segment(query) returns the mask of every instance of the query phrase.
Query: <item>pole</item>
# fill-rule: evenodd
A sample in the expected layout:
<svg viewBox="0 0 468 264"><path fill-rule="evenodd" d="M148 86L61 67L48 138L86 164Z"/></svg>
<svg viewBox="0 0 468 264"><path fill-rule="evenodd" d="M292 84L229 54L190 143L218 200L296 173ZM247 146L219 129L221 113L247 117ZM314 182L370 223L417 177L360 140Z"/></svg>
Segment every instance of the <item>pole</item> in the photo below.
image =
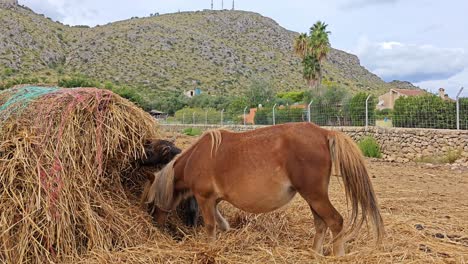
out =
<svg viewBox="0 0 468 264"><path fill-rule="evenodd" d="M461 88L457 94L456 99L456 114L457 130L461 129L460 128L460 111L459 107L460 109L459 102L459 97L464 88L465 87L461 87Z"/></svg>
<svg viewBox="0 0 468 264"><path fill-rule="evenodd" d="M208 117L207 119L208 114L208 110L205 110L205 125L209 124L208 123Z"/></svg>
<svg viewBox="0 0 468 264"><path fill-rule="evenodd" d="M224 10L224 0L222 0L222 9L220 10Z"/></svg>
<svg viewBox="0 0 468 264"><path fill-rule="evenodd" d="M185 124L185 111L183 114L183 120L182 124Z"/></svg>
<svg viewBox="0 0 468 264"><path fill-rule="evenodd" d="M243 124L244 122L244 126L246 126L246 112L248 107L246 106L244 109L243 116L244 120Z"/></svg>
<svg viewBox="0 0 468 264"><path fill-rule="evenodd" d="M211 10L213 10L213 0L211 0Z"/></svg>
<svg viewBox="0 0 468 264"><path fill-rule="evenodd" d="M308 105L308 110L307 108L308 114L308 121L310 124L311 120L311 106L313 102L313 101L312 99Z"/></svg>
<svg viewBox="0 0 468 264"><path fill-rule="evenodd" d="M195 124L195 112L193 112L192 117L192 123Z"/></svg>
<svg viewBox="0 0 468 264"><path fill-rule="evenodd" d="M221 114L221 126L223 126L223 116L225 109L222 109Z"/></svg>
<svg viewBox="0 0 468 264"><path fill-rule="evenodd" d="M366 119L366 123L365 128L367 131L368 127L368 100L370 99L371 95L369 95L366 100L366 113L365 111Z"/></svg>
<svg viewBox="0 0 468 264"><path fill-rule="evenodd" d="M277 105L276 103L273 108L273 125L276 125L275 114L275 109Z"/></svg>

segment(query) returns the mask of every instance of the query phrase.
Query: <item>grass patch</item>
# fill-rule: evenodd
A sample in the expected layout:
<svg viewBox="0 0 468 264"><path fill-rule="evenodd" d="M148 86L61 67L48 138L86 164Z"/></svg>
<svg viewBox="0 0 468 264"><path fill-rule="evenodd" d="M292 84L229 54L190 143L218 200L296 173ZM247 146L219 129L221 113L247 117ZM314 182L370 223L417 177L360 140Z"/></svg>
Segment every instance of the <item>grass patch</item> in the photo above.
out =
<svg viewBox="0 0 468 264"><path fill-rule="evenodd" d="M364 156L369 157L376 158L380 158L382 157L379 144L378 143L374 138L370 136L367 136L360 140L359 144L358 145L362 152Z"/></svg>
<svg viewBox="0 0 468 264"><path fill-rule="evenodd" d="M201 129L197 128L187 128L183 130L183 134L190 136L200 136L202 133Z"/></svg>
<svg viewBox="0 0 468 264"><path fill-rule="evenodd" d="M460 149L452 149L450 150L449 150L445 153L426 156L424 156L416 160L418 162L424 163L439 164L447 164L447 163L451 164L453 163L460 158L462 154L462 150Z"/></svg>

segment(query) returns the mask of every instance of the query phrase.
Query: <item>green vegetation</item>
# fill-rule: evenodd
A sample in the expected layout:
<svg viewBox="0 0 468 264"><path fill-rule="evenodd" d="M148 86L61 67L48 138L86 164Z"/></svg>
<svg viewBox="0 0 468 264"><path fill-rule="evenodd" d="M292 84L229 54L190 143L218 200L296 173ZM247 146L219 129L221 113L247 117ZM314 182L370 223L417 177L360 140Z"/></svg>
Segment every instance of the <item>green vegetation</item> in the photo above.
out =
<svg viewBox="0 0 468 264"><path fill-rule="evenodd" d="M456 103L452 101L442 99L435 95L425 95L427 96L401 97L396 100L393 112L393 125L396 127L432 128L449 129L456 129ZM460 107L461 111L460 118L460 129L468 129L468 99L464 98L460 100Z"/></svg>
<svg viewBox="0 0 468 264"><path fill-rule="evenodd" d="M381 158L382 156L380 150L379 144L378 143L374 138L370 136L365 137L359 141L358 145L362 152L364 156L368 157L377 158Z"/></svg>
<svg viewBox="0 0 468 264"><path fill-rule="evenodd" d="M187 128L183 130L183 134L190 136L200 136L202 133L201 129L197 128Z"/></svg>
<svg viewBox="0 0 468 264"><path fill-rule="evenodd" d="M329 34L332 32L326 30L328 25L323 22L318 21L311 27L309 36L305 32L294 39L294 51L302 60L303 72L303 76L308 82L310 87L318 88L320 86L323 75L323 62L330 50Z"/></svg>
<svg viewBox="0 0 468 264"><path fill-rule="evenodd" d="M435 155L424 156L416 160L418 162L426 163L439 164L444 164L448 163L452 164L453 163L460 158L462 153L462 149L452 149L445 152L447 153L441 154L433 154Z"/></svg>
<svg viewBox="0 0 468 264"><path fill-rule="evenodd" d="M288 107L284 109L275 109L275 124L281 124L291 122L302 122L307 121L307 116L303 109L296 109ZM262 108L256 112L255 119L255 124L262 125L273 124L273 115L272 108Z"/></svg>
<svg viewBox="0 0 468 264"><path fill-rule="evenodd" d="M289 92L285 92L279 93L277 95L278 98L287 100L294 103L299 102L304 102L305 96L305 92L303 91L293 91Z"/></svg>
<svg viewBox="0 0 468 264"><path fill-rule="evenodd" d="M75 75L77 76L72 76L74 77L60 79L58 82L58 86L67 88L82 87L99 87L100 83L94 80L92 80L82 75Z"/></svg>
<svg viewBox="0 0 468 264"><path fill-rule="evenodd" d="M365 114L366 108L366 100L369 95L365 93L358 93L351 99L348 105L350 118L353 126L365 126L365 122L366 118ZM376 102L375 98L371 96L368 102L368 117L369 125L375 125L375 108Z"/></svg>

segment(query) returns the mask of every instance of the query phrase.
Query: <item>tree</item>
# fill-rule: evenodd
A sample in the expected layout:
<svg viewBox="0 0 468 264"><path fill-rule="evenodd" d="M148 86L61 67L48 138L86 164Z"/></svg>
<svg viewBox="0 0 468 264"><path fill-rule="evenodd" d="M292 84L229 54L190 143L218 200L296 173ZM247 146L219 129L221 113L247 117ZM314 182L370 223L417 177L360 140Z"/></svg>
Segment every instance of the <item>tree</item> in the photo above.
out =
<svg viewBox="0 0 468 264"><path fill-rule="evenodd" d="M246 93L246 95L248 102L251 107L256 107L260 104L267 104L273 102L274 97L274 93L271 87L272 86L270 82L264 79L253 79Z"/></svg>
<svg viewBox="0 0 468 264"><path fill-rule="evenodd" d="M305 33L300 34L294 41L294 53L302 59L303 71L303 76L307 81L309 86L317 88L320 84L322 79L322 64L330 49L329 35L331 32L327 30L328 25L323 22L318 21L311 27L309 35Z"/></svg>
<svg viewBox="0 0 468 264"><path fill-rule="evenodd" d="M366 116L366 101L369 94L361 92L352 97L352 98L347 106L346 112L347 112L351 121L351 126L365 126ZM375 121L375 107L376 103L375 101L375 97L371 96L368 102L368 117L369 125L374 125Z"/></svg>
<svg viewBox="0 0 468 264"><path fill-rule="evenodd" d="M327 30L328 25L323 22L319 21L312 26L310 34L311 36L311 42L312 54L314 54L319 65L318 73L319 77L318 84L320 84L322 79L322 65L323 61L326 57L330 50L329 34L331 34L331 32Z"/></svg>

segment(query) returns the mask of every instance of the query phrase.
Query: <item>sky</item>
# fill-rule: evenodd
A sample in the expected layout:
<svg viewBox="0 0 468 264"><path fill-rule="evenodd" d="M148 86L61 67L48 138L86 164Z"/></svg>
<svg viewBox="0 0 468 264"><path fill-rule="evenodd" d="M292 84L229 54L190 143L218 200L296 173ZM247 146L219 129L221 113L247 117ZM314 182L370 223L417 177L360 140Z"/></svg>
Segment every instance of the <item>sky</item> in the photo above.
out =
<svg viewBox="0 0 468 264"><path fill-rule="evenodd" d="M441 87L445 88L450 97L454 98L461 86L467 86L462 95L468 98L468 19L465 15L468 8L468 0L294 0L235 0L235 6L237 10L253 11L272 18L287 29L299 32L307 32L311 25L320 20L327 23L331 32L330 40L333 47L355 54L359 57L362 65L386 81L399 80L409 81L422 88L435 92ZM211 0L30 0L19 0L20 3L65 24L74 25L102 25L110 22L127 19L134 16L142 17L157 12L161 14L182 11L202 10L211 8ZM232 8L232 0L214 0L214 9L228 8Z"/></svg>

